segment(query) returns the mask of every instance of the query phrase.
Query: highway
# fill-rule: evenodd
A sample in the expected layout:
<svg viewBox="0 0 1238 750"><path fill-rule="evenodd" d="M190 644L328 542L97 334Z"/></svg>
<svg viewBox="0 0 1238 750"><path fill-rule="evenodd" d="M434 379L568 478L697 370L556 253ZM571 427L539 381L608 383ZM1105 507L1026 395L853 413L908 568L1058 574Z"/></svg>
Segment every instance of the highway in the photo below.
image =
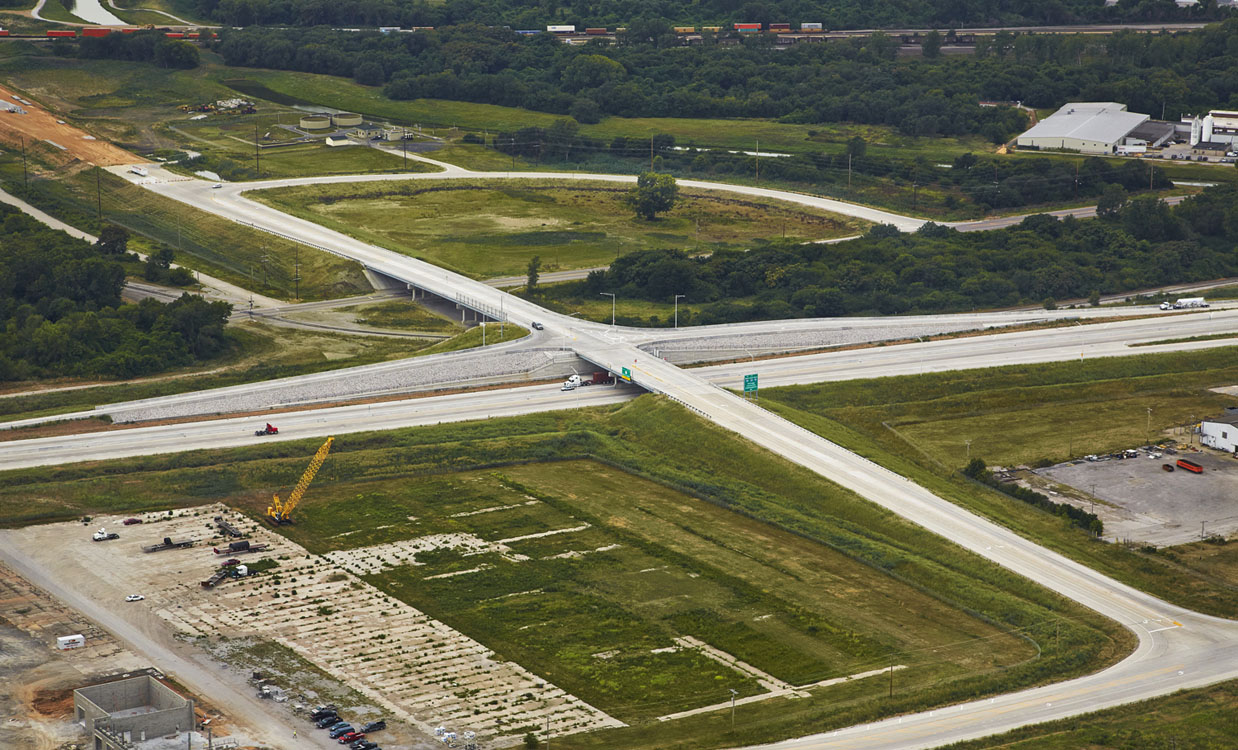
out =
<svg viewBox="0 0 1238 750"><path fill-rule="evenodd" d="M708 382L695 371L680 369L639 349L619 331L555 314L482 283L359 241L244 199L239 193L258 185L234 186L213 190L200 181L171 177L152 168L153 177L136 180L155 191L237 221L248 223L360 262L381 273L479 309L495 311L525 325L537 321L585 359L614 372L625 372L640 387L668 396L695 413L894 512L990 560L1120 622L1138 637L1139 647L1119 664L1085 677L1058 684L776 745L797 748L859 747L895 750L929 747L1191 687L1238 677L1238 623L1191 613L1151 597L1067 559L936 496L921 487ZM531 391L455 395L455 409L474 410L480 398L497 399L485 410L488 417L620 399L624 392L590 388L541 400ZM185 425L131 431L137 444L113 449L149 452L156 441L176 442L180 449L196 447ZM838 202L774 191L685 181L680 183L785 199L830 210ZM10 459L4 463L41 460L37 453L53 451L53 444L32 440L4 446ZM353 407L348 419L374 430L392 426L382 417L373 417L374 406ZM919 220L844 205L849 216L867 212L904 229L914 228ZM239 437L257 427L260 420L223 420L213 429ZM538 174L536 178L591 179L631 181L631 177ZM78 436L78 461L88 445L104 442L105 437ZM436 174L400 176L409 179L440 179L463 169ZM370 178L313 178L312 183L358 181ZM989 352L992 363L1004 361L1011 352ZM299 438L298 429L289 429L285 439ZM427 409L422 424L438 418ZM1214 314L1229 325L1229 312ZM73 439L58 438L61 451ZM440 400L437 405L451 412L452 405ZM157 439L148 430L166 430ZM297 418L314 420L314 411Z"/></svg>

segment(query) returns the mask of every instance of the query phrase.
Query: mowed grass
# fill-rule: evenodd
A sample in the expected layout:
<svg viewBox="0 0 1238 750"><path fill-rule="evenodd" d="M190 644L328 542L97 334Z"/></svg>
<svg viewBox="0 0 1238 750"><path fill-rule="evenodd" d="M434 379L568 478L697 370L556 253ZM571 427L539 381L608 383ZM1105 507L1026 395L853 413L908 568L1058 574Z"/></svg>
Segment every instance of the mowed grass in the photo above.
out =
<svg viewBox="0 0 1238 750"><path fill-rule="evenodd" d="M1233 384L1238 365L1238 348L1230 348L1008 367L763 390L762 404L815 432L916 481L944 497L1112 577L1192 609L1228 617L1238 616L1238 590L1233 576L1238 567L1238 545L1208 546L1177 556L1102 543L1058 517L961 478L957 472L967 461L963 442L977 425L989 429L973 436L971 455L992 464L1014 464L1021 455L1059 461L1068 451L1081 456L1144 443L1148 405L1155 404L1152 419L1153 435L1194 406L1197 419L1235 401L1210 392L1209 387Z"/></svg>
<svg viewBox="0 0 1238 750"><path fill-rule="evenodd" d="M478 182L439 184L396 182L280 188L249 194L254 198L292 214L478 278L522 274L533 256L541 257L543 272L605 265L632 250L672 248L704 253L719 248L742 248L755 239L781 235L814 240L860 233L865 222L765 199L743 200L706 191L682 190L683 198L672 211L651 221L638 218L621 201L627 187L601 183L524 180L512 183Z"/></svg>
<svg viewBox="0 0 1238 750"><path fill-rule="evenodd" d="M597 124L580 126L580 134L610 142L616 135L639 139L661 133L675 135L678 144L755 150L758 140L762 151L777 150L792 152L841 152L847 140L856 135L866 138L875 153L887 149L893 154L952 155L967 152L992 152L995 147L980 137L950 138L920 138L905 136L888 127L845 123L793 124L754 119L633 118L607 117ZM363 86L347 79L317 74L232 68L217 73L224 84L278 101L316 103L386 118L402 124L417 124L489 131L513 131L530 126L547 127L562 116L511 107L442 100L393 101L382 96L382 88Z"/></svg>
<svg viewBox="0 0 1238 750"><path fill-rule="evenodd" d="M575 693L636 722L629 728L572 736L572 746L634 749L701 748L765 742L986 695L1091 671L1128 653L1132 640L1120 627L1023 578L1010 573L694 416L666 399L646 397L625 405L340 437L286 533L316 551L381 543L451 529L506 543L527 562L482 555L472 560L441 551L425 557L427 565L388 571L377 583L427 609ZM292 486L321 438L232 449L7 472L0 476L0 516L10 523L224 501L258 517L273 493ZM752 683L693 651L651 653L678 633L689 633L795 680L899 664L893 698L885 676L809 690L810 698L762 702L739 707L734 733L725 709L667 723L650 718L683 706L720 704ZM478 572L427 581L423 574L479 568L475 562L494 566ZM511 537L587 525L577 531L524 540Z"/></svg>
<svg viewBox="0 0 1238 750"><path fill-rule="evenodd" d="M1122 748L1189 748L1193 750L1231 750L1238 735L1238 681L1229 681L1204 688L1179 692L1166 697L1144 701L1058 721L1034 725L1003 734L949 746L953 750L1068 750Z"/></svg>
<svg viewBox="0 0 1238 750"><path fill-rule="evenodd" d="M453 474L428 483L382 482L364 493L417 519L393 524L412 536L453 532L471 534L491 542L536 534L545 536L508 542L509 555L428 554L416 562L369 578L372 583L526 665L589 702L626 721L638 721L684 709L723 702L734 687L744 696L764 692L753 680L690 650L676 650L674 637L692 635L796 686L871 669L894 649L919 670L902 673L906 685L1008 666L1036 654L1031 643L977 620L960 619L958 612L891 579L872 581L872 570L833 551L596 462L575 461L510 467L498 472ZM330 538L354 547L356 533ZM915 624L915 635L899 644L899 635ZM370 522L354 516L355 527L367 528ZM897 601L900 615L887 616Z"/></svg>
<svg viewBox="0 0 1238 750"><path fill-rule="evenodd" d="M1163 431L1238 404L1238 398L1213 392L1212 387L1232 384L1238 373L1238 348L1220 348L1196 352L1005 368L993 368L895 379L903 382L895 384L868 381L816 386L811 400L841 398L833 412L848 424L884 427L942 465L957 468L966 463L966 441L972 441L971 455L1002 466L1061 461L1094 453L1106 453L1156 439ZM798 404L802 397L799 393L788 395Z"/></svg>

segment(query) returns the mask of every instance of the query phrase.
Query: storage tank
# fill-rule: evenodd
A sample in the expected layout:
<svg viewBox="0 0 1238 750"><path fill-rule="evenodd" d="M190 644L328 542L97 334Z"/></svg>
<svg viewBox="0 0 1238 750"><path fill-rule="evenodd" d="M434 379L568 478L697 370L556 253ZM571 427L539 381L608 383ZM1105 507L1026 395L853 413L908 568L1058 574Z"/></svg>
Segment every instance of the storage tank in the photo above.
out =
<svg viewBox="0 0 1238 750"><path fill-rule="evenodd" d="M1213 115L1209 114L1204 117L1202 125L1202 140L1208 142L1213 141L1214 121Z"/></svg>
<svg viewBox="0 0 1238 750"><path fill-rule="evenodd" d="M331 121L337 127L355 127L362 125L362 115L354 113L338 113L331 116Z"/></svg>
<svg viewBox="0 0 1238 750"><path fill-rule="evenodd" d="M304 130L320 130L329 128L332 122L330 117L326 115L305 115L300 118L300 127Z"/></svg>

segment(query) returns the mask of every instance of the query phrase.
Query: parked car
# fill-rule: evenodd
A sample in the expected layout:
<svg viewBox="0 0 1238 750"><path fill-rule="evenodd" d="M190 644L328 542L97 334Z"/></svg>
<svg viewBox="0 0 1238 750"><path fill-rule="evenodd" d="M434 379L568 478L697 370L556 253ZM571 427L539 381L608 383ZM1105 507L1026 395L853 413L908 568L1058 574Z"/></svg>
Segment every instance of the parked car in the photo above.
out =
<svg viewBox="0 0 1238 750"><path fill-rule="evenodd" d="M1170 464L1163 464L1161 467L1163 471L1170 472L1175 472L1175 467Z"/></svg>
<svg viewBox="0 0 1238 750"><path fill-rule="evenodd" d="M127 526L128 525L132 525L141 524L143 520L136 518L128 518L123 521L122 524Z"/></svg>
<svg viewBox="0 0 1238 750"><path fill-rule="evenodd" d="M331 713L318 719L315 723L318 728L326 728L338 723L342 720L335 713Z"/></svg>
<svg viewBox="0 0 1238 750"><path fill-rule="evenodd" d="M337 715L337 707L331 703L314 708L310 715L311 720L316 721L330 715ZM239 564L239 560L235 559L231 559L224 562L222 566L229 566Z"/></svg>
<svg viewBox="0 0 1238 750"><path fill-rule="evenodd" d="M355 730L350 724L345 724L331 729L328 734L333 739L337 739L344 734Z"/></svg>
<svg viewBox="0 0 1238 750"><path fill-rule="evenodd" d="M338 739L339 744L349 744L365 738L365 734L354 730L341 735Z"/></svg>
<svg viewBox="0 0 1238 750"><path fill-rule="evenodd" d="M381 719L366 724L363 726L362 731L368 733L386 729L386 725L385 720Z"/></svg>
<svg viewBox="0 0 1238 750"><path fill-rule="evenodd" d="M144 600L144 595L129 595L125 597L125 602L135 602Z"/></svg>
<svg viewBox="0 0 1238 750"><path fill-rule="evenodd" d="M367 740L361 740L350 745L351 750L376 750L379 746L374 742Z"/></svg>

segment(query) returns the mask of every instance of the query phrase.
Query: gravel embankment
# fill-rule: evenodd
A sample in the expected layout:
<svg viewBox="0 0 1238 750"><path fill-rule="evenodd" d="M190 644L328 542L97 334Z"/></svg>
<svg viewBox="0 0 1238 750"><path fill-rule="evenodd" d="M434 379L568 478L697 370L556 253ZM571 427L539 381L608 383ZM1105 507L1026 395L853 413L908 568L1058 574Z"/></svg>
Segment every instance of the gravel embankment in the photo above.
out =
<svg viewBox="0 0 1238 750"><path fill-rule="evenodd" d="M496 353L432 356L354 368L163 398L103 406L96 411L110 415L115 422L133 422L201 415L261 411L315 403L338 401L397 393L430 390L450 386L515 381L537 377L553 377L571 371L566 358L547 351L513 351Z"/></svg>
<svg viewBox="0 0 1238 750"><path fill-rule="evenodd" d="M805 330L752 334L720 335L651 342L639 348L679 364L711 361L753 355L763 355L887 341L911 339L977 329L974 321L956 323L940 322L919 325L899 324L892 320L892 325L881 327L851 327L844 325Z"/></svg>

